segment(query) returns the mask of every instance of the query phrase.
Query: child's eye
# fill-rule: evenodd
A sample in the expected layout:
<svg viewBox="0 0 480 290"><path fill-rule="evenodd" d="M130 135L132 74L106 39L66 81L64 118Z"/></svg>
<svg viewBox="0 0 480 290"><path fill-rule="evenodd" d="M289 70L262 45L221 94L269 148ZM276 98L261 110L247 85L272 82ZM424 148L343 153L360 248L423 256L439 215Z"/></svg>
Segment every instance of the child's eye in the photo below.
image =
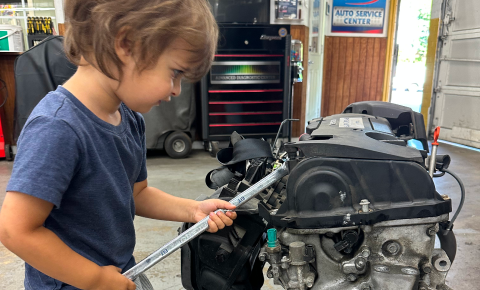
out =
<svg viewBox="0 0 480 290"><path fill-rule="evenodd" d="M184 72L179 70L173 70L173 78L176 79L182 75L183 75Z"/></svg>

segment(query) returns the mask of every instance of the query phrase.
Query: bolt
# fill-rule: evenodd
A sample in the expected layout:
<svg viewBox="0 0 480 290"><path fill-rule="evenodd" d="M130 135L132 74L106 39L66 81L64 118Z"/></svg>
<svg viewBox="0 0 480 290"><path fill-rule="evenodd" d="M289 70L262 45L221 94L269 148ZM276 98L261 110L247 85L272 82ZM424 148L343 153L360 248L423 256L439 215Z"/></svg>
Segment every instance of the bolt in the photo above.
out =
<svg viewBox="0 0 480 290"><path fill-rule="evenodd" d="M269 278L273 278L273 273L269 271L267 273L267 277Z"/></svg>
<svg viewBox="0 0 480 290"><path fill-rule="evenodd" d="M265 254L260 254L259 256L259 260L263 262L266 260Z"/></svg>
<svg viewBox="0 0 480 290"><path fill-rule="evenodd" d="M370 250L367 248L366 248L362 250L362 255L364 258L368 258L370 255Z"/></svg>
<svg viewBox="0 0 480 290"><path fill-rule="evenodd" d="M428 290L431 289L427 287L429 286L423 282L420 282L418 285L418 290Z"/></svg>
<svg viewBox="0 0 480 290"><path fill-rule="evenodd" d="M391 254L392 255L397 255L399 252L401 248L401 246L396 242L390 242L387 246L386 248L387 252Z"/></svg>
<svg viewBox="0 0 480 290"><path fill-rule="evenodd" d="M287 269L289 266L290 260L285 256L283 256L281 260L281 266L283 269Z"/></svg>
<svg viewBox="0 0 480 290"><path fill-rule="evenodd" d="M365 269L364 268L366 264L366 262L364 258L357 258L355 261L355 267L359 270Z"/></svg>
<svg viewBox="0 0 480 290"><path fill-rule="evenodd" d="M347 276L347 280L351 282L355 282L357 280L357 276L356 275L351 273L352 274L348 274Z"/></svg>
<svg viewBox="0 0 480 290"><path fill-rule="evenodd" d="M368 199L364 199L362 200L361 200L360 204L362 208L362 212L367 213L369 212L369 207L370 201L369 203Z"/></svg>
<svg viewBox="0 0 480 290"><path fill-rule="evenodd" d="M431 227L427 230L427 234L430 236L432 236L436 235L437 230L436 229L435 227Z"/></svg>
<svg viewBox="0 0 480 290"><path fill-rule="evenodd" d="M305 281L306 285L308 288L312 288L313 286L314 278L311 276L309 276Z"/></svg>
<svg viewBox="0 0 480 290"><path fill-rule="evenodd" d="M426 263L422 265L422 269L424 273L429 274L427 273L431 273L432 269L432 265L430 263Z"/></svg>

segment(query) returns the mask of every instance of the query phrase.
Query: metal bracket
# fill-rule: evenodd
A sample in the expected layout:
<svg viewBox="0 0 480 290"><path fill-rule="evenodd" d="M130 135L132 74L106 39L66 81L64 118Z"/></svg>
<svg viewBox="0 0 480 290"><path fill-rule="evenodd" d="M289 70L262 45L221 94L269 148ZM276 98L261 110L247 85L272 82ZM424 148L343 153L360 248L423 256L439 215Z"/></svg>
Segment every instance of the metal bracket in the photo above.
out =
<svg viewBox="0 0 480 290"><path fill-rule="evenodd" d="M444 24L446 25L450 25L454 20L455 22L455 17L454 17L452 12L448 12L450 13L447 13L444 19Z"/></svg>

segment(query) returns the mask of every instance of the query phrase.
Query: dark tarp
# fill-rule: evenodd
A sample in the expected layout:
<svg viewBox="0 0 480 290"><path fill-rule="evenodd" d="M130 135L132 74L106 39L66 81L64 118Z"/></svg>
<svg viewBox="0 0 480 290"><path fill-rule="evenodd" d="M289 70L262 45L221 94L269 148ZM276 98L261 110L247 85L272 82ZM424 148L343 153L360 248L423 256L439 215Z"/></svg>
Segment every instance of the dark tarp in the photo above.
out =
<svg viewBox="0 0 480 290"><path fill-rule="evenodd" d="M43 97L49 92L54 90L70 78L76 71L76 66L69 62L65 55L63 45L63 37L59 36L53 36L46 39L39 44L24 53L17 58L15 62L15 79L16 95L14 115L14 140L17 141L21 131L28 117L34 108ZM163 148L163 140L166 138L160 138L163 134L176 130L183 131L189 133L191 137L195 137L193 131L193 123L195 119L195 101L194 84L182 83L182 92L180 96L172 99L170 103L163 103L159 106L152 109L149 113L145 114L147 147L148 149Z"/></svg>
<svg viewBox="0 0 480 290"><path fill-rule="evenodd" d="M188 133L193 140L195 137L195 132L194 123L196 115L195 96L195 85L187 82L182 82L181 89L181 94L177 97L172 97L170 102L163 102L158 106L152 108L150 112L143 114L146 125L146 145L148 149L162 149L164 138L161 138L162 136L167 137L163 134L173 131L182 131Z"/></svg>
<svg viewBox="0 0 480 290"><path fill-rule="evenodd" d="M65 55L63 47L63 37L57 36L52 36L43 41L18 57L15 62L15 85L16 93L14 115L14 139L16 143L22 129L25 124L27 119L34 108L47 93L56 89L58 85L62 84L72 76L76 71L76 66L69 62Z"/></svg>

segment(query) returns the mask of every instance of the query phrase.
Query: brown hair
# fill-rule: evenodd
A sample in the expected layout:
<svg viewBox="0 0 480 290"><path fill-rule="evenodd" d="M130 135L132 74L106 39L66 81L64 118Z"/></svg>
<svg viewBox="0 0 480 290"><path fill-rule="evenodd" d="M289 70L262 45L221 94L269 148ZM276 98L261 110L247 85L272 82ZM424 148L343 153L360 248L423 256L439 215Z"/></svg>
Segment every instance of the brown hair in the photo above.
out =
<svg viewBox="0 0 480 290"><path fill-rule="evenodd" d="M115 51L115 40L119 32L125 31L126 37L132 44L132 53L136 60L139 71L150 68L155 65L162 52L177 38L181 38L189 44L188 51L192 52L192 58L188 61L194 65L184 74L186 78L192 81L198 80L209 71L216 49L218 33L218 27L210 10L210 6L206 0L67 0L65 4L66 32L64 45L67 56L73 63L80 65L81 57L112 79L117 79L113 72L118 71L120 80L122 75L122 63Z"/></svg>

